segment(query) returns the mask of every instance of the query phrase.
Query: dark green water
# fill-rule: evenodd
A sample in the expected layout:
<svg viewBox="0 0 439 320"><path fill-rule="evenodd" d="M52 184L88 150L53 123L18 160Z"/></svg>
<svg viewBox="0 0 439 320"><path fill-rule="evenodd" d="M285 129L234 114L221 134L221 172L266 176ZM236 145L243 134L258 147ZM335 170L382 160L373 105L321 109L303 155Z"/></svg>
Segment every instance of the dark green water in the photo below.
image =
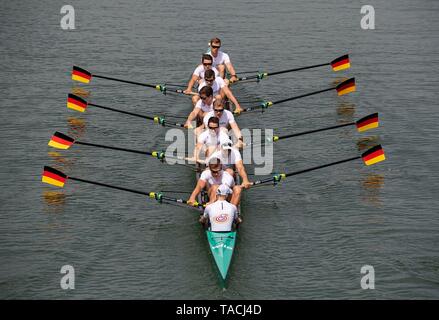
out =
<svg viewBox="0 0 439 320"><path fill-rule="evenodd" d="M439 58L438 1L370 1L376 12L376 30L361 30L360 1L283 1L223 1L221 19L208 13L219 4L213 1L105 2L71 1L76 11L76 31L65 31L60 28L61 4L55 1L1 2L0 7L1 98L0 235L0 298L86 299L368 299L439 299L438 139L437 115ZM236 95L244 100L258 98L273 100L332 86L343 77L356 76L358 92L340 98L331 92L280 105L261 115L244 116L238 120L241 127L270 128L281 134L323 127L354 120L373 112L380 112L381 128L360 135L350 127L278 142L275 146L275 171L296 170L357 155L361 146L382 142L388 161L367 168L359 161L300 175L278 186L249 190L242 203L245 222L241 229L227 290L222 290L194 211L163 205L137 195L71 182L62 190L40 183L43 165L56 166L70 175L145 190L177 189L190 190L195 183L193 173L185 168L165 166L156 160L132 154L75 146L70 150L56 152L46 144L56 129L86 141L145 150L166 148L165 129L142 120L91 108L82 115L64 107L67 93L80 88L91 92L89 99L97 103L146 114L186 115L191 107L186 97L163 95L150 89L94 79L90 85L73 84L69 75L73 63L106 75L153 83L185 82L211 37L219 36L238 70L274 71L329 61L344 53L350 53L352 68L338 74L323 68L270 78L259 83L236 85ZM61 266L70 264L76 269L76 290L64 291L59 287ZM375 290L362 290L360 284L362 265L375 267Z"/></svg>

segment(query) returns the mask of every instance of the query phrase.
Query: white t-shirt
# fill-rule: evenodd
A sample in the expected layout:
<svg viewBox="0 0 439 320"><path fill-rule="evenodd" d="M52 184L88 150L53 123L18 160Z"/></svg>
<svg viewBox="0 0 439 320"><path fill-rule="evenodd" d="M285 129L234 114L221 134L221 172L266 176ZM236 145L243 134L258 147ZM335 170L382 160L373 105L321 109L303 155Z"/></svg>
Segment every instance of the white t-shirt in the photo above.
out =
<svg viewBox="0 0 439 320"><path fill-rule="evenodd" d="M201 109L204 113L209 112L213 110L213 104L215 100L215 99L212 100L212 104L208 105L203 102L204 101L200 99L197 103L196 102L195 108Z"/></svg>
<svg viewBox="0 0 439 320"><path fill-rule="evenodd" d="M219 120L219 126L227 128L229 124L235 123L234 115L230 111L225 109L222 113L222 114ZM206 128L208 127L208 121L210 118L215 116L215 112L212 110L205 115L203 119L203 122Z"/></svg>
<svg viewBox="0 0 439 320"><path fill-rule="evenodd" d="M211 52L207 53L212 56L213 60L213 67L217 67L218 65L223 64L230 63L230 59L229 55L219 50L218 53L217 57L214 57Z"/></svg>
<svg viewBox="0 0 439 320"><path fill-rule="evenodd" d="M231 188L235 185L235 183L234 179L229 173L225 171L221 171L216 177L213 176L210 170L211 169L205 169L200 176L200 180L206 181L210 186L214 185L218 185L225 184Z"/></svg>
<svg viewBox="0 0 439 320"><path fill-rule="evenodd" d="M209 218L211 226L211 231L231 231L233 222L237 217L237 207L227 201L223 200L219 200L206 206L204 213L204 217Z"/></svg>
<svg viewBox="0 0 439 320"><path fill-rule="evenodd" d="M221 89L226 86L226 84L223 79L219 76L217 76L216 75L215 80L212 85L213 94L214 96L218 95ZM198 88L198 93L204 86L208 85L207 84L204 79L200 81Z"/></svg>
<svg viewBox="0 0 439 320"><path fill-rule="evenodd" d="M227 138L227 133L224 133L226 132L220 130L216 133L215 133L208 129L208 130L203 131L198 137L198 138L197 142L208 146L219 146L222 139Z"/></svg>
<svg viewBox="0 0 439 320"><path fill-rule="evenodd" d="M204 67L201 63L200 66L199 64L195 70L194 69L193 75L195 75L199 77L200 79L204 79L204 75L205 71ZM212 67L212 69L215 73L215 76L218 77L219 77L219 71L214 67Z"/></svg>
<svg viewBox="0 0 439 320"><path fill-rule="evenodd" d="M231 166L236 164L237 161L241 161L242 157L238 149L234 148L232 148L229 153L228 149L225 151L219 150L215 152L211 155L207 161L207 162L212 158L218 158L220 159L224 169Z"/></svg>

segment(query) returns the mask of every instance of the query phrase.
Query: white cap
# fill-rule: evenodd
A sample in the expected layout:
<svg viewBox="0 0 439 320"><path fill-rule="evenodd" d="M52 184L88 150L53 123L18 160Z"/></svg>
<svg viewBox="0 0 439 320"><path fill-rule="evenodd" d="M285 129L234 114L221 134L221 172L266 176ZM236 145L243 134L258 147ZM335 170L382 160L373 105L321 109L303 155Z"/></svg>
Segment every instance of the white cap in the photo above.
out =
<svg viewBox="0 0 439 320"><path fill-rule="evenodd" d="M219 195L228 196L226 195L232 194L232 191L229 186L225 184L221 184L218 188L216 193Z"/></svg>

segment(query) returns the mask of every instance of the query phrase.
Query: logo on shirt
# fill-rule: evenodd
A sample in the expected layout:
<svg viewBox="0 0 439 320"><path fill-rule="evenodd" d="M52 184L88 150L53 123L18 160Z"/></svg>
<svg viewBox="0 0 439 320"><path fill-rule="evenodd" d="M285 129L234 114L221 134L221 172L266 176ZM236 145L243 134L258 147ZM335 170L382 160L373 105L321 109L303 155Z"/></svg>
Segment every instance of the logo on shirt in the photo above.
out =
<svg viewBox="0 0 439 320"><path fill-rule="evenodd" d="M223 223L227 221L228 219L229 218L227 214L222 214L218 216L215 219L215 221L219 223Z"/></svg>

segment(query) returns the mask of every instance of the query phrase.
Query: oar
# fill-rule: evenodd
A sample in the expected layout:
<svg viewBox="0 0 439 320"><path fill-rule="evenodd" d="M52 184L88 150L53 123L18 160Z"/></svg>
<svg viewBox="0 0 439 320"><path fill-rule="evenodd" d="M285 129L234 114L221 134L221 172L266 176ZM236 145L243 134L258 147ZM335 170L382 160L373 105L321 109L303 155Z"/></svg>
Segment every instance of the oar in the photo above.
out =
<svg viewBox="0 0 439 320"><path fill-rule="evenodd" d="M356 91L355 78L351 78L341 83L334 87L324 89L308 93L279 100L273 101L265 101L255 106L242 109L238 112L235 111L234 114L237 115L242 114L240 113L261 109L263 110L274 105L290 101L295 100L314 95L333 90L337 90L338 96L340 96Z"/></svg>
<svg viewBox="0 0 439 320"><path fill-rule="evenodd" d="M152 88L157 90L165 94L169 91L175 93L184 94L183 90L177 89L179 90L169 90L165 85L157 84L157 85L126 80L112 77L105 76L94 74L84 69L77 66L73 66L72 73L72 80L78 81L84 83L89 83L92 77L99 78L107 80L114 81L141 86Z"/></svg>
<svg viewBox="0 0 439 320"><path fill-rule="evenodd" d="M384 151L380 145L371 148L365 152L360 156L357 156L322 165L317 166L306 169L301 170L288 173L284 173L276 174L272 177L260 180L255 181L252 185L257 185L269 183L273 183L275 185L282 180L288 177L308 172L331 166L351 161L358 159L362 159L366 165L372 165L385 160L385 156Z"/></svg>
<svg viewBox="0 0 439 320"><path fill-rule="evenodd" d="M317 64L309 66L283 70L274 72L259 72L255 75L250 76L246 77L239 77L237 81L249 80L254 79L261 80L270 76L299 71L321 67L331 65L333 71L338 71L350 68L350 64L349 55L347 54L339 57L328 63Z"/></svg>
<svg viewBox="0 0 439 320"><path fill-rule="evenodd" d="M164 117L158 116L149 116L117 109L96 104L88 102L82 98L76 95L70 93L69 95L68 93L67 106L69 108L80 112L84 112L88 106L92 106L98 108L129 115L144 119L151 120L155 123L164 126L169 126L184 127L184 124L178 123L168 122Z"/></svg>
<svg viewBox="0 0 439 320"><path fill-rule="evenodd" d="M374 113L360 119L356 121L338 125L331 126L323 128L305 131L286 135L275 135L271 138L267 138L266 142L277 142L277 141L294 137L310 134L335 129L355 125L358 132L362 132L379 127L379 120L378 113ZM247 146L251 146L253 144L247 144Z"/></svg>
<svg viewBox="0 0 439 320"><path fill-rule="evenodd" d="M87 180L85 179L68 176L62 172L48 166L44 166L42 177L42 182L53 185L59 187L63 187L68 179L109 188L144 195L156 200L162 204L163 200L185 204L191 207L195 207L199 208L201 211L204 205L204 204L196 202L191 206L187 202L186 200L169 197L164 195L160 192L146 192L128 188Z"/></svg>

